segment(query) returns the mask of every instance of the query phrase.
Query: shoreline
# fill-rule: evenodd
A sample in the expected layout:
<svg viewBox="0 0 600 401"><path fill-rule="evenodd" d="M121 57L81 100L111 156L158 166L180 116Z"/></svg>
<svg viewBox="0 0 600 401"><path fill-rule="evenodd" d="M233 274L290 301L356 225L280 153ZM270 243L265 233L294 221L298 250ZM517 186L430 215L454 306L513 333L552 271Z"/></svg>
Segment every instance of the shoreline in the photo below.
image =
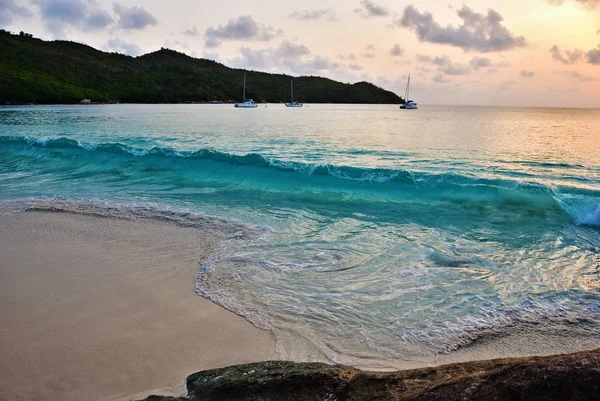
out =
<svg viewBox="0 0 600 401"><path fill-rule="evenodd" d="M209 256L241 226L216 219L199 217L195 225L187 226L172 220L148 219L129 210L121 211L121 218L86 209L85 214L74 205L61 207L7 208L0 215L0 297L3 307L0 311L0 352L6 362L0 370L0 384L10 399L31 400L53 398L65 400L91 399L128 401L156 394L178 396L186 393L181 379L197 371L270 360L279 358L273 333L258 328L245 318L195 293L195 281L199 271L198 260ZM600 343L600 333L557 332L551 333L516 327L500 336L486 335L470 344L424 362L380 359L391 367L380 371L403 370L501 358L561 354L597 348ZM37 377L33 386L29 377ZM373 368L358 365L362 370Z"/></svg>
<svg viewBox="0 0 600 401"><path fill-rule="evenodd" d="M155 392L178 394L185 391L180 379L198 370L272 359L276 353L273 335L257 328L244 319L197 295L194 291L194 283L198 270L198 257L208 256L228 233L218 230L191 228L165 222L136 219L118 219L60 212L34 211L0 213L0 297L3 307L0 311L0 352L4 362L0 370L0 384L5 398L25 401L43 399L80 400L132 400Z"/></svg>

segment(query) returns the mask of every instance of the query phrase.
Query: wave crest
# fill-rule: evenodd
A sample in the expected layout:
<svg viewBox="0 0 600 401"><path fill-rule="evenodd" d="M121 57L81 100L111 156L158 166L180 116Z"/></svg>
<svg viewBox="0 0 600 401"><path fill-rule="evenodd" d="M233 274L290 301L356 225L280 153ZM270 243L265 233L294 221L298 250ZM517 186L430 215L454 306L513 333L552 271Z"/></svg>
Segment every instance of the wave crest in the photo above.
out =
<svg viewBox="0 0 600 401"><path fill-rule="evenodd" d="M410 171L387 168L367 168L329 164L279 160L256 153L238 154L223 152L210 148L193 151L184 151L166 147L153 147L149 149L134 148L117 142L113 143L87 144L68 138L35 138L20 136L0 136L0 148L23 149L29 152L30 148L60 150L67 152L84 152L94 154L113 154L119 157L135 158L141 165L140 171L151 172L161 172L160 164L169 167L181 160L197 162L185 165L194 169L203 169L202 163L217 163L223 166L245 167L267 171L265 175L259 175L249 170L244 177L251 180L272 179L279 182L298 179L298 187L307 186L307 190L314 190L309 186L316 185L319 191L339 192L342 196L331 199L345 199L350 202L362 193L377 194L377 199L366 195L363 199L373 203L379 200L388 201L417 202L431 200L448 202L455 206L486 212L491 207L503 213L521 207L526 215L544 216L550 213L568 213L577 224L600 227L600 211L594 208L599 207L600 191L576 187L550 188L540 183L519 181L512 177L481 177L451 172L438 173ZM277 172L298 174L297 178L276 176ZM381 191L381 197L374 191ZM197 177L197 170L192 175Z"/></svg>

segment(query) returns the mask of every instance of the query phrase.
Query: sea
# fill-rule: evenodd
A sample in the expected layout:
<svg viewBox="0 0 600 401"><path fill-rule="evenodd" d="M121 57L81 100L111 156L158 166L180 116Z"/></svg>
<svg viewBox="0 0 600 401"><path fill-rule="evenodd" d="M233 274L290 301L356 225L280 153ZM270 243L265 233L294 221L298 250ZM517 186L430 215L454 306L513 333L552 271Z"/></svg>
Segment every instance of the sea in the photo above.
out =
<svg viewBox="0 0 600 401"><path fill-rule="evenodd" d="M48 210L139 219L156 219L205 230L217 228L227 231L227 239L212 256L199 258L197 279L190 277L190 289L275 334L279 358L331 362L386 369L406 363L429 363L489 338L507 337L517 332L536 333L541 338L572 333L600 340L600 109L422 106L420 110L401 110L395 105L349 105L313 104L291 109L279 104L260 105L257 109L236 109L231 105L122 105L0 106L0 214L18 210Z"/></svg>

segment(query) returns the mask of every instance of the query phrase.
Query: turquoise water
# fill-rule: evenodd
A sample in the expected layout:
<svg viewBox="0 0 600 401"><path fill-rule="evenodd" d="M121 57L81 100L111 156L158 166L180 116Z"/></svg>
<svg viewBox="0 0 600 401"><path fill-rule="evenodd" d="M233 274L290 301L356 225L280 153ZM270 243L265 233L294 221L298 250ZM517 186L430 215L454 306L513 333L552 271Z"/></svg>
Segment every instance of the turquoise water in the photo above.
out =
<svg viewBox="0 0 600 401"><path fill-rule="evenodd" d="M365 365L386 365L382 360L427 361L483 338L524 326L540 333L584 329L600 338L600 110L463 107L426 107L418 111L399 111L396 106L312 105L298 110L272 104L255 110L238 110L228 105L114 105L106 106L36 106L0 107L0 208L50 207L174 220L182 224L207 224L206 214L233 222L224 226L232 236L212 258L200 261L196 292L275 332L280 356L299 359L326 360Z"/></svg>

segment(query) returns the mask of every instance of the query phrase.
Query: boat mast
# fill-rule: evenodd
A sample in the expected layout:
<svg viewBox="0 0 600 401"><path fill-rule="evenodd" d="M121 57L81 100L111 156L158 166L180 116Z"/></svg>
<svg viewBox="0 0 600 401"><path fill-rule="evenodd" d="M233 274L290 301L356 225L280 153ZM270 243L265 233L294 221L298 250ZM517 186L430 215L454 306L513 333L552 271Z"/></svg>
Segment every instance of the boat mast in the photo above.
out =
<svg viewBox="0 0 600 401"><path fill-rule="evenodd" d="M293 78L291 81L291 103L295 102L293 100Z"/></svg>
<svg viewBox="0 0 600 401"><path fill-rule="evenodd" d="M246 77L246 71L244 71L243 89L243 97L242 102L245 102L246 98L245 93Z"/></svg>
<svg viewBox="0 0 600 401"><path fill-rule="evenodd" d="M409 98L410 84L410 72L409 74L407 84L405 92L405 102L408 102Z"/></svg>

